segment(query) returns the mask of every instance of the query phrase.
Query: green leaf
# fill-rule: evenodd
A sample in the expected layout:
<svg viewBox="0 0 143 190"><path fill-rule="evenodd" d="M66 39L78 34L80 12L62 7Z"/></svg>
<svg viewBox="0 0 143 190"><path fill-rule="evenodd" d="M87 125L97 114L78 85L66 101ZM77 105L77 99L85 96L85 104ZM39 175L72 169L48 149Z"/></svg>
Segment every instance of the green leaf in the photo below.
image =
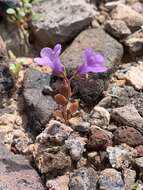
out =
<svg viewBox="0 0 143 190"><path fill-rule="evenodd" d="M11 15L15 15L16 13L15 9L9 8L6 10L6 13Z"/></svg>

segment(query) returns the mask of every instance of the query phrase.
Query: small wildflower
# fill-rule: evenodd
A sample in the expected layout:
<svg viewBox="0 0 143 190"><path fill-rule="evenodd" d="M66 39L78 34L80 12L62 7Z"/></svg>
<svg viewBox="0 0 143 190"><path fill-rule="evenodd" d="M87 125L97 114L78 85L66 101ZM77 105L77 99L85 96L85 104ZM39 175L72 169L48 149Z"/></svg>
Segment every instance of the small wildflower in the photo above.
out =
<svg viewBox="0 0 143 190"><path fill-rule="evenodd" d="M100 53L96 53L96 55L91 48L86 48L84 51L84 58L83 56L84 60L83 61L85 62L78 67L78 71L79 75L82 75L80 76L88 74L89 72L98 73L107 71L107 69L105 65L105 60L104 56Z"/></svg>
<svg viewBox="0 0 143 190"><path fill-rule="evenodd" d="M34 60L37 64L41 65L45 65L50 67L52 70L53 74L58 74L58 75L64 72L64 66L61 64L60 57L59 58L61 51L61 46L62 45L58 44L52 49L47 47L42 49L40 53L40 56L42 56L34 59Z"/></svg>

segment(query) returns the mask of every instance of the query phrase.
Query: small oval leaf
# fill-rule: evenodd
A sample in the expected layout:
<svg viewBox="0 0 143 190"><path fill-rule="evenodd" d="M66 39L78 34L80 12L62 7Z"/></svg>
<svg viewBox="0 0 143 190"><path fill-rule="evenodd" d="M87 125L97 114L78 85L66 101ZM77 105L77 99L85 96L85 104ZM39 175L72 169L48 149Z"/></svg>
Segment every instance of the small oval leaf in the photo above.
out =
<svg viewBox="0 0 143 190"><path fill-rule="evenodd" d="M79 103L77 99L75 102L70 105L69 110L70 113L73 114L77 112L79 108Z"/></svg>
<svg viewBox="0 0 143 190"><path fill-rule="evenodd" d="M67 104L68 102L68 101L63 95L59 94L57 94L56 96L55 94L55 99L56 103L63 106Z"/></svg>

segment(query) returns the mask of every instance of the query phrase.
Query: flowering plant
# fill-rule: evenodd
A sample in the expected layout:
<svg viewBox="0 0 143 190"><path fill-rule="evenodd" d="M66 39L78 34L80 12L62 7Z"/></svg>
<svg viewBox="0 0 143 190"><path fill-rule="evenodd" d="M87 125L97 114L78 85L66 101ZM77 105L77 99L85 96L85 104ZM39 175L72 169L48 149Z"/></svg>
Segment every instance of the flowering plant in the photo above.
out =
<svg viewBox="0 0 143 190"><path fill-rule="evenodd" d="M104 56L100 53L95 54L91 48L87 48L84 50L83 57L83 63L82 63L78 66L74 75L69 79L68 79L64 65L61 63L60 58L61 50L61 46L62 45L58 44L52 49L47 47L42 49L40 53L40 57L34 59L34 60L37 64L47 66L52 70L52 74L63 78L63 84L59 90L59 92L54 98L58 105L58 109L54 113L54 117L68 124L68 120L77 112L79 108L79 104L77 100L72 101L71 98L72 95L71 90L71 84L70 86L71 80L75 77L79 77L84 78L86 77L88 73L92 72L93 73L98 73L107 71L106 64Z"/></svg>

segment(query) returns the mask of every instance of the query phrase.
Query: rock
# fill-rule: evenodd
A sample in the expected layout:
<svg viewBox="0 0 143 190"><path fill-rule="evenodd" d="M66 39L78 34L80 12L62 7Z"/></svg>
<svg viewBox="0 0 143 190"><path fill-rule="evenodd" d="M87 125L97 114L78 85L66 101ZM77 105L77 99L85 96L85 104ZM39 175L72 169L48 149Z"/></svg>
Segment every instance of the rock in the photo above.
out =
<svg viewBox="0 0 143 190"><path fill-rule="evenodd" d="M0 107L2 106L3 102L3 100L11 96L11 91L14 86L14 82L12 77L11 75L8 67L0 63Z"/></svg>
<svg viewBox="0 0 143 190"><path fill-rule="evenodd" d="M122 125L126 125L132 127L133 127L139 131L140 131L142 135L143 133L143 119L139 114L134 105L128 105L118 108L113 109L111 115L112 119L118 123Z"/></svg>
<svg viewBox="0 0 143 190"><path fill-rule="evenodd" d="M80 160L80 157L81 159L83 152L86 150L84 149L85 143L85 139L82 138L78 136L72 135L65 141L65 144L67 150L68 150L72 159L72 160L76 161Z"/></svg>
<svg viewBox="0 0 143 190"><path fill-rule="evenodd" d="M54 190L52 189L59 190L68 190L69 188L68 187L69 179L69 175L62 175L64 176L60 176L54 179L50 180L47 181L46 186L48 189L49 190Z"/></svg>
<svg viewBox="0 0 143 190"><path fill-rule="evenodd" d="M97 185L96 185L98 178L96 171L93 170L95 169L89 168L84 168L84 167L74 171L74 173L70 175L69 190L95 190Z"/></svg>
<svg viewBox="0 0 143 190"><path fill-rule="evenodd" d="M143 47L143 32L142 30L143 29L139 30L128 36L128 37L124 42L125 45L128 49L132 57L133 56L140 56L142 55Z"/></svg>
<svg viewBox="0 0 143 190"><path fill-rule="evenodd" d="M60 2L57 0L53 0L51 1L44 1L40 2L34 6L33 6L35 13L36 11L39 15L39 19L32 22L32 30L34 34L36 39L35 40L38 44L36 45L40 46L40 43L42 47L47 46L52 46L56 44L57 43L64 43L70 41L79 33L85 28L90 25L90 23L97 12L94 9L93 5L89 4L84 0L78 0L74 1L66 0L61 0Z"/></svg>
<svg viewBox="0 0 143 190"><path fill-rule="evenodd" d="M79 132L82 133L88 133L90 128L90 123L85 121L83 121L83 119L79 117L74 117L69 120L70 125L74 130Z"/></svg>
<svg viewBox="0 0 143 190"><path fill-rule="evenodd" d="M107 20L107 22L105 24L105 30L110 34L116 38L119 39L119 40L124 38L130 35L131 33L130 29L127 27L126 23L122 20Z"/></svg>
<svg viewBox="0 0 143 190"><path fill-rule="evenodd" d="M107 147L107 151L109 159L109 161L112 167L117 169L128 168L131 163L131 159L132 160L135 155L136 157L136 151L134 151L134 149L130 147L125 144L123 144L118 146L112 147Z"/></svg>
<svg viewBox="0 0 143 190"><path fill-rule="evenodd" d="M90 118L89 121L91 125L95 125L102 128L107 128L108 124L109 126L110 119L110 115L108 111L104 108L103 107L95 106L93 110L92 110L90 114Z"/></svg>
<svg viewBox="0 0 143 190"><path fill-rule="evenodd" d="M110 136L109 137L109 133L104 130L101 129L94 126L91 126L88 140L87 144L87 148L89 149L98 150L103 150L107 148L105 147L112 145L112 140Z"/></svg>
<svg viewBox="0 0 143 190"><path fill-rule="evenodd" d="M109 70L114 70L120 63L123 53L123 48L121 44L119 43L113 38L106 33L103 29L99 28L95 29L88 29L80 33L75 39L72 43L64 52L61 56L62 63L63 63L68 70L72 70L76 68L81 62L82 64L82 58L83 50L88 47L92 48L95 52L102 52L105 57L107 62L107 66Z"/></svg>
<svg viewBox="0 0 143 190"><path fill-rule="evenodd" d="M46 176L51 178L52 177L56 177L57 175L61 175L69 169L71 168L71 161L70 156L67 155L62 147L48 147L41 144L36 143L35 146L33 154L34 160L37 167L41 173L46 175Z"/></svg>
<svg viewBox="0 0 143 190"><path fill-rule="evenodd" d="M57 121L53 121L55 120L51 121L50 122L46 127L45 130L36 137L36 142L41 143L39 144L44 144L57 146L62 145L64 144L65 140L67 140L70 134L73 130L70 127L63 124Z"/></svg>
<svg viewBox="0 0 143 190"><path fill-rule="evenodd" d="M139 145L141 146L137 146L136 149L139 157L143 157L143 145Z"/></svg>
<svg viewBox="0 0 143 190"><path fill-rule="evenodd" d="M99 186L99 190L104 190L102 189L109 190L125 190L125 186L120 172L119 172L114 169L108 168L110 169L106 169L102 171L99 177L99 181L98 182Z"/></svg>
<svg viewBox="0 0 143 190"><path fill-rule="evenodd" d="M1 36L0 37L0 60L5 57L6 57L7 53L6 52L6 45L3 40Z"/></svg>
<svg viewBox="0 0 143 190"><path fill-rule="evenodd" d="M116 7L116 6L120 4L124 4L125 2L125 0L119 0L115 1L108 1L105 3L105 7L110 10L111 10Z"/></svg>
<svg viewBox="0 0 143 190"><path fill-rule="evenodd" d="M40 133L47 123L51 117L51 116L56 108L56 104L51 95L44 95L42 92L45 86L50 86L51 82L51 76L45 73L42 73L33 69L28 69L26 73L25 72L23 94L24 97L26 113L28 118L28 126L30 130L33 134L37 134Z"/></svg>
<svg viewBox="0 0 143 190"><path fill-rule="evenodd" d="M126 127L122 126L124 127L118 127L114 133L114 140L115 144L120 144L125 143L130 146L133 147L140 145L142 145L143 143L143 136L139 131L132 127Z"/></svg>
<svg viewBox="0 0 143 190"><path fill-rule="evenodd" d="M143 6L141 2L137 1L132 4L131 5L132 8L136 11L141 14L143 13Z"/></svg>
<svg viewBox="0 0 143 190"><path fill-rule="evenodd" d="M143 117L143 93L141 92L136 91L133 87L129 86L119 87L115 84L115 85L109 87L108 91L107 92L108 95L104 97L106 98L108 98L111 100L107 102L109 103L105 105L105 108L109 108L122 107L126 105L133 104L136 108L142 117ZM104 98L102 101L103 102Z"/></svg>
<svg viewBox="0 0 143 190"><path fill-rule="evenodd" d="M82 63L83 58L82 60L83 49L88 47L92 48L96 52L102 52L104 55L107 61L108 72L103 74L98 74L90 76L88 80L84 80L80 79L72 81L72 87L75 94L79 96L82 102L86 103L86 105L90 107L90 108L96 105L101 98L103 94L103 92L107 89L110 76L111 76L111 71L115 70L118 66L122 57L123 53L123 48L121 44L107 34L100 28L96 29L89 29L84 31L80 34L76 38L73 42L64 52L61 56L62 63L64 64L70 74L75 70L80 63Z"/></svg>
<svg viewBox="0 0 143 190"><path fill-rule="evenodd" d="M3 134L1 134L0 153L0 189L5 190L18 190L22 189L27 190L34 190L32 189L39 190L44 190L44 188L40 179L40 178L35 170L31 167L29 163L24 157L19 155L15 155L12 153L8 151L7 147L3 145L2 141L3 137Z"/></svg>
<svg viewBox="0 0 143 190"><path fill-rule="evenodd" d="M20 38L20 35L18 30L16 26L12 23L6 21L2 21L1 23L0 21L0 27L1 29L0 34L4 40L6 44L8 50L11 50L16 56L20 56L19 57L28 55L33 51L31 46L26 44L26 41L24 39Z"/></svg>
<svg viewBox="0 0 143 190"><path fill-rule="evenodd" d="M128 72L126 73L125 77L128 83L129 83L133 86L136 88L134 89L141 90L143 89L143 77L142 79L143 73L143 65L141 65L143 64L139 65L135 67L134 66L130 68Z"/></svg>
<svg viewBox="0 0 143 190"><path fill-rule="evenodd" d="M113 10L111 13L111 15L112 19L117 20L123 20L132 31L134 31L140 28L143 24L143 16L139 13L132 9L130 6L121 4L119 5L115 8Z"/></svg>
<svg viewBox="0 0 143 190"><path fill-rule="evenodd" d="M130 169L127 169L123 171L124 180L125 184L125 189L127 190L135 188L134 187L136 176L136 172L135 171Z"/></svg>
<svg viewBox="0 0 143 190"><path fill-rule="evenodd" d="M143 172L143 157L139 157L141 158L136 158L135 160L135 164L137 168L138 168L140 172Z"/></svg>

